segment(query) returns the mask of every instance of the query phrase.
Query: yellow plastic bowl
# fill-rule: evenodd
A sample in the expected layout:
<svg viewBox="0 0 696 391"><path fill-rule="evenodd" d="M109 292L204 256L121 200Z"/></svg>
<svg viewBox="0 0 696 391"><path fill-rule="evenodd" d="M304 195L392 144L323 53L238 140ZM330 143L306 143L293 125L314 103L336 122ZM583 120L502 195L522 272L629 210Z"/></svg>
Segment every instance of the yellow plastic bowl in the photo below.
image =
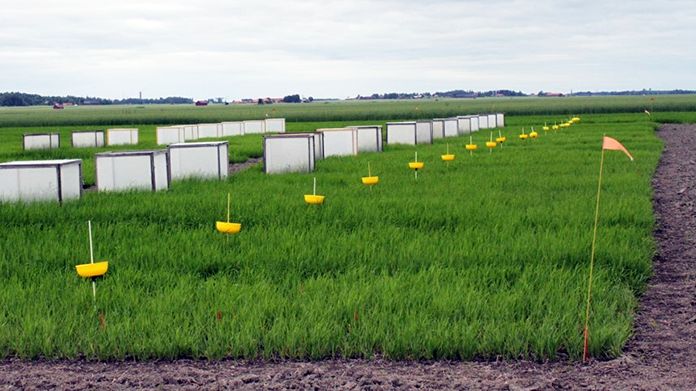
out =
<svg viewBox="0 0 696 391"><path fill-rule="evenodd" d="M506 137L499 137L495 139L496 142L500 144L504 143L506 141Z"/></svg>
<svg viewBox="0 0 696 391"><path fill-rule="evenodd" d="M240 232L242 224L238 223L231 223L219 221L216 221L216 225L215 223L216 228L220 233L233 234Z"/></svg>
<svg viewBox="0 0 696 391"><path fill-rule="evenodd" d="M519 137L522 140L526 140L528 138L528 134L520 134Z"/></svg>
<svg viewBox="0 0 696 391"><path fill-rule="evenodd" d="M422 162L409 162L408 164L409 168L414 169L414 170L421 169L424 167L424 163Z"/></svg>
<svg viewBox="0 0 696 391"><path fill-rule="evenodd" d="M364 185L372 186L373 185L377 184L379 181L379 177L377 176L370 176L366 177L362 177L361 180Z"/></svg>
<svg viewBox="0 0 696 391"><path fill-rule="evenodd" d="M467 144L465 147L466 150L470 151L477 150L477 148L478 148L476 144Z"/></svg>
<svg viewBox="0 0 696 391"><path fill-rule="evenodd" d="M491 148L492 148L496 147L497 143L492 141L488 141L487 143L486 141L486 147Z"/></svg>
<svg viewBox="0 0 696 391"><path fill-rule="evenodd" d="M530 132L529 135L529 137L534 139L538 137L538 133L536 132Z"/></svg>
<svg viewBox="0 0 696 391"><path fill-rule="evenodd" d="M551 129L547 126L545 126L541 128L545 131L547 131Z"/></svg>
<svg viewBox="0 0 696 391"><path fill-rule="evenodd" d="M108 268L108 261L104 261L100 262L76 265L76 269L77 273L80 277L89 278L98 277L103 275L107 272Z"/></svg>
<svg viewBox="0 0 696 391"><path fill-rule="evenodd" d="M304 199L307 204L316 205L323 204L325 197L326 196L320 195L304 195Z"/></svg>
<svg viewBox="0 0 696 391"><path fill-rule="evenodd" d="M441 155L441 160L444 161L451 161L455 160L455 155L453 154L443 154L445 155Z"/></svg>
<svg viewBox="0 0 696 391"><path fill-rule="evenodd" d="M557 125L555 125L553 126L552 127L553 130L558 130L559 128L559 126Z"/></svg>
<svg viewBox="0 0 696 391"><path fill-rule="evenodd" d="M573 117L571 120L571 121L576 122L580 122L580 118L578 117Z"/></svg>

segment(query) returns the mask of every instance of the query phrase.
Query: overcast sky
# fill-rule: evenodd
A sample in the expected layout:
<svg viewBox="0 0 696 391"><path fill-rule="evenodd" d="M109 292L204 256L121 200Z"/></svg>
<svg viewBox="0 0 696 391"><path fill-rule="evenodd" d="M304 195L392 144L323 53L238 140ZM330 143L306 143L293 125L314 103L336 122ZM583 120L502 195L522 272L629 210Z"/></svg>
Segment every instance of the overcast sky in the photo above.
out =
<svg viewBox="0 0 696 391"><path fill-rule="evenodd" d="M144 97L181 96L196 98L280 97L292 93L317 97L344 97L381 92L417 92L459 89L490 90L507 88L526 92L583 90L662 89L684 88L696 90L696 1L590 1L538 1L516 0L460 1L267 0L263 1L136 0L100 1L67 0L35 1L0 0L0 91L20 91L50 95L85 95L115 98L136 97L141 90Z"/></svg>

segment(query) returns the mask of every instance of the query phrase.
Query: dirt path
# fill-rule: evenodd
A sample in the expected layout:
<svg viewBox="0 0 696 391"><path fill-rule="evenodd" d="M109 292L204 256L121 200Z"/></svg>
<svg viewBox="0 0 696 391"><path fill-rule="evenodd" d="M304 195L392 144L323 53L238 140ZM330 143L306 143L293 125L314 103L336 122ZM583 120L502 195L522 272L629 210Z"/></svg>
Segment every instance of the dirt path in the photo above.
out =
<svg viewBox="0 0 696 391"><path fill-rule="evenodd" d="M233 174L247 169L263 160L263 158L249 158L249 159L242 163L229 163L228 169L228 173L231 175Z"/></svg>
<svg viewBox="0 0 696 391"><path fill-rule="evenodd" d="M75 389L94 388L104 389L147 388L335 389L484 389L519 390L554 389L665 389L696 390L696 126L664 125L658 134L665 140L666 147L654 180L655 196L654 205L658 220L657 230L658 252L654 264L654 275L644 296L637 316L635 335L626 346L625 354L617 359L604 362L594 362L587 366L560 362L539 364L522 361L485 363L469 362L402 362L351 360L331 360L312 363L302 362L254 362L228 361L212 362L181 360L172 362L114 363L59 362L8 360L0 363L0 388L42 388L55 387Z"/></svg>

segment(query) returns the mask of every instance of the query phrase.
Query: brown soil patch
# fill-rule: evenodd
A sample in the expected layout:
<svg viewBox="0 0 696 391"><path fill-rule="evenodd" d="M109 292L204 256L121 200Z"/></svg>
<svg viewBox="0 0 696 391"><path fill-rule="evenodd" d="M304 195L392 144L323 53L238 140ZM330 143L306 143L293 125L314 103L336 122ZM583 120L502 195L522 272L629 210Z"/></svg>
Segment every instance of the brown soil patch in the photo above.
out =
<svg viewBox="0 0 696 391"><path fill-rule="evenodd" d="M658 244L658 252L654 261L654 274L642 299L636 321L635 335L628 343L622 356L614 360L593 362L588 365L555 362L542 364L524 361L478 362L398 362L379 360L331 360L316 362L252 362L228 360L212 362L188 360L173 361L96 363L80 361L25 361L14 359L0 361L0 388L47 388L54 387L75 389L172 388L197 389L208 388L271 389L478 389L521 390L554 389L669 389L696 390L696 210L696 125L664 125L657 134L665 141L665 149L654 179L654 205L658 224L655 234Z"/></svg>
<svg viewBox="0 0 696 391"><path fill-rule="evenodd" d="M249 158L248 160L242 163L230 163L228 167L228 171L230 175L231 175L238 172L243 171L255 165L263 160L262 158Z"/></svg>

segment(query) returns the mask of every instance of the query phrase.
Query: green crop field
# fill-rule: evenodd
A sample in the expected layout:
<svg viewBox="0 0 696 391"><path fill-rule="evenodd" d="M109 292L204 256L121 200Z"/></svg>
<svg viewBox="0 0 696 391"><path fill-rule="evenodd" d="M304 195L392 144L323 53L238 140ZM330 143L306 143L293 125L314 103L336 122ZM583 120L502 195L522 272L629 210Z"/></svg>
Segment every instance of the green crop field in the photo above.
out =
<svg viewBox="0 0 696 391"><path fill-rule="evenodd" d="M669 120L671 116L665 112L696 111L696 95L663 95L657 96L587 97L541 98L534 97L425 100L313 102L308 104L239 105L213 105L205 107L190 105L97 106L68 107L63 110L54 110L50 107L0 108L0 127L25 126L83 125L94 127L113 125L171 124L182 123L217 122L225 120L239 120L272 117L284 117L290 122L352 121L356 120L379 121L390 119L424 119L483 112L505 112L509 115L560 115L564 117L571 114L626 113L642 113L646 109L654 113L657 121Z"/></svg>
<svg viewBox="0 0 696 391"><path fill-rule="evenodd" d="M394 359L481 358L579 359L582 353L582 325L602 133L619 139L636 156L633 164L620 152L607 152L592 306L590 350L595 357L616 357L631 333L636 302L650 274L654 244L650 181L662 148L645 114L583 114L581 124L522 143L516 136L521 128L561 120L566 116L507 116L506 144L490 153L482 145L490 135L483 130L472 137L481 149L471 157L462 149L469 137L446 139L424 147L386 146L385 152L319 161L315 173L266 176L259 165L222 181L176 181L167 192L85 193L80 201L64 203L0 204L0 356L107 359L192 357L216 359L226 357L265 358L385 357ZM70 119L77 128L54 123L55 128L0 127L0 160L73 157L85 159L86 182L93 183L93 149L68 149L22 154L21 133L42 130L61 130L64 142L71 129L88 128L82 121L105 117L109 109L88 108L101 114ZM88 261L87 219L93 221L96 258L110 261L108 274L97 282L97 309L93 307L90 282L78 278L73 265ZM335 122L288 122L289 131L402 118L407 113L398 111L373 118L380 111ZM237 161L262 154L260 135L230 138L230 159ZM241 233L227 238L214 231L214 222L225 218L227 192L232 193L232 220L243 223ZM320 208L304 204L302 195L311 192L313 176L327 201ZM141 125L141 148L154 148L154 125ZM426 165L416 181L407 166L415 150ZM368 161L381 183L371 190L360 184L360 177L366 175ZM694 113L663 114L668 121L696 120ZM451 165L439 161L447 143L457 158ZM432 112L447 112L447 102L433 103ZM40 108L37 123L53 114ZM122 122L132 114L122 114L107 121Z"/></svg>

